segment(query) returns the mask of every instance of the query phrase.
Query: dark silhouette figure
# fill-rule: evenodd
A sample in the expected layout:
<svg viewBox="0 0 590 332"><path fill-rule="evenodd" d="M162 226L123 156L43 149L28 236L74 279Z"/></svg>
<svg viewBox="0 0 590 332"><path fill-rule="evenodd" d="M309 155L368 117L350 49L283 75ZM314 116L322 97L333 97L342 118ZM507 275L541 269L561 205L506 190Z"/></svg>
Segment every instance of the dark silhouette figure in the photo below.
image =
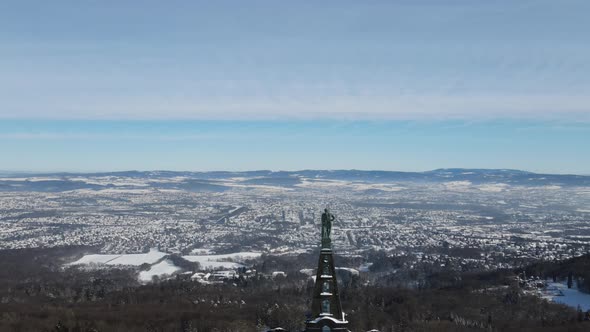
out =
<svg viewBox="0 0 590 332"><path fill-rule="evenodd" d="M335 216L329 212L327 207L322 215L322 238L326 239L330 237L331 231L332 221L336 220L335 219Z"/></svg>

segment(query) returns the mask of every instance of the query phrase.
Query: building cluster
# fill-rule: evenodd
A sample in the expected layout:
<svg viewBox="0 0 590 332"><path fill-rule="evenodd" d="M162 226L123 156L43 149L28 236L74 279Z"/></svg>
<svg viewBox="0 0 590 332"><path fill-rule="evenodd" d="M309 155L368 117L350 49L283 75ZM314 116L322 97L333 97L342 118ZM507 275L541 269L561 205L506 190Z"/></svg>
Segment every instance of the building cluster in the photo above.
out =
<svg viewBox="0 0 590 332"><path fill-rule="evenodd" d="M588 253L590 246L590 193L583 188L551 188L496 186L475 188L448 184L401 184L393 190L351 190L351 183L343 190L334 183L329 186L275 187L269 186L237 187L221 192L193 192L178 190L165 190L148 186L102 190L77 190L51 193L29 192L0 192L0 249L78 245L97 246L102 253L137 253L155 247L165 252L186 254L196 249L205 248L218 252L257 251L280 254L312 251L317 246L320 213L326 205L337 212L332 234L333 241L342 255L361 256L374 251L384 251L391 255L407 255L418 261L451 261L460 266L475 266L482 269L509 267L533 260L559 260Z"/></svg>

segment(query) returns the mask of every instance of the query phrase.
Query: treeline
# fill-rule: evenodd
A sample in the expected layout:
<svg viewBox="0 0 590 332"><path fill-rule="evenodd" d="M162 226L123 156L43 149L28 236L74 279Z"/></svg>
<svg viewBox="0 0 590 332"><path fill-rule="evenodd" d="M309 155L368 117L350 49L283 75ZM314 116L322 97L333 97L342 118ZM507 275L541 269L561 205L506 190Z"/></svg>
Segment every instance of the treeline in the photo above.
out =
<svg viewBox="0 0 590 332"><path fill-rule="evenodd" d="M0 251L0 261L18 270L14 277L4 270L0 274L0 331L84 332L137 331L227 332L234 331L263 331L268 328L280 326L290 331L301 331L310 308L313 283L307 275L298 272L302 263L314 267L318 256L304 255L293 257L266 257L256 268L261 272L252 278L239 277L217 285L203 285L181 276L154 284L139 285L136 280L136 272L131 270L83 270L75 268L61 269L62 255L76 255L85 248L64 249ZM419 288L411 289L394 286L367 284L363 276L356 276L341 285L341 298L352 331L366 331L372 329L389 331L590 331L590 323L574 309L550 303L523 293L512 283L514 274L509 270L492 273L461 273L450 282L437 286L426 284ZM268 273L280 268L288 272L286 277L271 278Z"/></svg>
<svg viewBox="0 0 590 332"><path fill-rule="evenodd" d="M544 279L547 278L551 278L557 280L562 280L568 278L578 280L579 289L590 294L590 254L561 261L544 262L540 262L530 265L526 268L524 270L528 276L538 276Z"/></svg>

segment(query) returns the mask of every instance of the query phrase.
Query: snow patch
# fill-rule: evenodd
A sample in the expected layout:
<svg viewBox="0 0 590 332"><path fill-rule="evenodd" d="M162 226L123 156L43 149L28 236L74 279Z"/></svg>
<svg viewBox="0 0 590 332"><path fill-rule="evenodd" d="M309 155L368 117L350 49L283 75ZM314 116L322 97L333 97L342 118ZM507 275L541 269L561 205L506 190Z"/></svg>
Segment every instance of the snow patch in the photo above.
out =
<svg viewBox="0 0 590 332"><path fill-rule="evenodd" d="M566 284L557 282L548 283L547 287L542 293L542 298L558 303L564 304L571 307L576 308L579 306L584 311L590 310L590 294L581 292L577 287L568 288Z"/></svg>
<svg viewBox="0 0 590 332"><path fill-rule="evenodd" d="M92 254L90 255L86 255L74 262L67 264L70 265L79 265L100 264L104 264L108 262L121 256L122 255L106 255L96 254Z"/></svg>
<svg viewBox="0 0 590 332"><path fill-rule="evenodd" d="M161 278L167 276L169 276L181 270L180 268L174 265L171 261L166 259L157 264L151 266L149 270L140 272L138 278L140 282L146 283L152 281L153 277L157 276Z"/></svg>
<svg viewBox="0 0 590 332"><path fill-rule="evenodd" d="M245 266L239 262L247 260L259 258L262 254L258 252L239 252L235 253L216 255L192 255L182 256L185 260L193 262L199 262L201 269L207 270L224 269L233 269L243 267Z"/></svg>
<svg viewBox="0 0 590 332"><path fill-rule="evenodd" d="M480 191L489 192L501 192L506 189L509 185L508 184L500 183L496 183L494 184L487 184L478 186L478 188Z"/></svg>
<svg viewBox="0 0 590 332"><path fill-rule="evenodd" d="M449 190L463 190L467 189L469 189L467 188L473 184L469 181L452 181L448 182L445 182L443 185Z"/></svg>
<svg viewBox="0 0 590 332"><path fill-rule="evenodd" d="M108 265L126 265L139 266L145 263L151 264L155 263L168 254L159 251L159 250L155 249L151 249L148 253L140 254L129 254L123 255L113 260L106 263Z"/></svg>
<svg viewBox="0 0 590 332"><path fill-rule="evenodd" d="M148 253L138 254L105 255L97 254L86 255L80 259L67 265L84 265L95 264L118 265L122 265L139 266L145 263L150 264L154 264L168 254L159 251L159 250L152 248Z"/></svg>

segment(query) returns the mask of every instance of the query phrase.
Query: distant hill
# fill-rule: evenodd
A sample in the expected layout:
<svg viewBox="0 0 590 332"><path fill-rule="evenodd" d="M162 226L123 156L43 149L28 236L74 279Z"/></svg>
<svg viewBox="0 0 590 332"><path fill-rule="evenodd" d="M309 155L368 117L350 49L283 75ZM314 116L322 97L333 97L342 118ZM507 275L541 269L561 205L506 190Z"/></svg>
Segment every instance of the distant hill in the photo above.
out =
<svg viewBox="0 0 590 332"><path fill-rule="evenodd" d="M287 187L293 187L305 180L311 181L326 180L336 180L354 182L381 183L438 183L460 181L467 181L472 184L501 183L509 185L530 186L554 186L569 187L580 186L585 187L590 186L590 176L554 174L541 174L518 170L506 169L472 169L450 168L421 172L381 171L377 170L320 170L278 171L262 170L235 172L227 171L200 172L178 171L131 171L88 173L56 173L32 174L17 173L0 175L0 191L63 191L79 189L97 190L115 187L124 189L125 185L115 185L109 182L122 178L142 180L152 188L175 189L194 191L223 191L229 189L228 182L244 185L261 185ZM103 178L102 182L84 180L91 178ZM159 179L175 179L175 181L163 182L155 181Z"/></svg>

